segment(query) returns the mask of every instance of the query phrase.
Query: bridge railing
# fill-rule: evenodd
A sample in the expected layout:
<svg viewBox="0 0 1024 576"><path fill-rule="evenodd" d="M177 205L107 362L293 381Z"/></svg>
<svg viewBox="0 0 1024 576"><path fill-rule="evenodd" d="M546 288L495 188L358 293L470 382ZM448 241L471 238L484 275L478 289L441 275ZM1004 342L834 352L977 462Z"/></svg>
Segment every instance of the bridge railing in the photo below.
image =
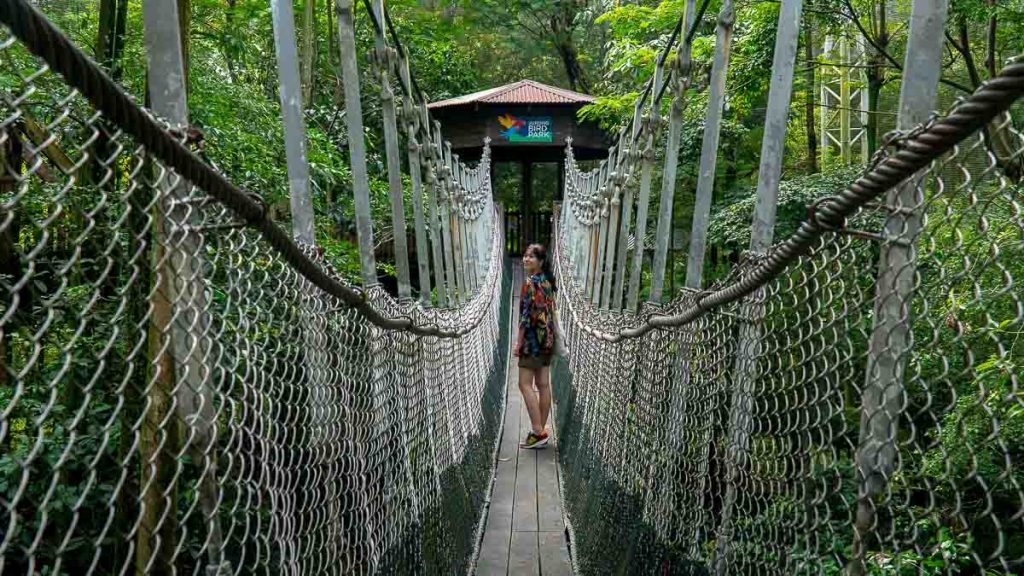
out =
<svg viewBox="0 0 1024 576"><path fill-rule="evenodd" d="M403 51L377 43L383 71L399 69L401 134L390 121L388 153L407 145L421 270L418 295L399 269L397 298L379 286L367 218L365 157L352 150L364 285L354 285L335 272L316 244L300 123L293 116L285 14L275 13L292 203L291 234L271 219L262 190L242 191L199 156L194 132L181 123L184 103L174 3L144 2L155 117L135 104L27 1L0 4L0 486L0 572L7 574L249 574L455 573L468 571L489 482L504 393L510 277L504 270L503 236L490 195L486 151L479 167L464 166L447 152L416 90ZM342 36L352 33L352 5L338 2ZM349 68L345 82L358 105L359 70ZM391 162L392 200L403 196L401 175ZM393 230L404 226L405 209L393 202ZM382 12L371 9L379 38L387 31ZM395 254L406 255L404 228L395 235Z"/></svg>
<svg viewBox="0 0 1024 576"><path fill-rule="evenodd" d="M567 147L567 202L556 219L560 317L567 336L568 357L556 364L557 418L567 513L574 532L573 556L579 573L788 574L1018 573L1024 565L1021 374L1024 355L1020 342L1024 233L1020 204L1024 135L1017 129L1023 112L1024 63L1014 62L944 116L927 117L936 100L946 3L914 1L898 127L858 180L809 206L807 218L791 237L772 243L801 3L782 1L749 251L725 278L705 287L703 271L733 12L727 1L720 14L684 288L663 300L667 249L677 177L678 137L687 88L693 16L707 7L690 2L627 126L607 161L591 173L580 171ZM645 236L657 146L665 151L653 263L645 271L642 248L629 255L626 240ZM667 134L659 134L660 94L671 94Z"/></svg>

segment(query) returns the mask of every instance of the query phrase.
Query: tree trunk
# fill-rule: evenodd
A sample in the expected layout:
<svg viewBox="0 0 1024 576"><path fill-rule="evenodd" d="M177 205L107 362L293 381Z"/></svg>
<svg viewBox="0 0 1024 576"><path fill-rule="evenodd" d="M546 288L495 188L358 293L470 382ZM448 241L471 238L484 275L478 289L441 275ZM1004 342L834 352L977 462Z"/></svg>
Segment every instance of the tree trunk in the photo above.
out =
<svg viewBox="0 0 1024 576"><path fill-rule="evenodd" d="M556 48L562 60L571 90L586 93L590 93L590 86L579 63L577 50L571 40L564 40L556 42Z"/></svg>
<svg viewBox="0 0 1024 576"><path fill-rule="evenodd" d="M982 134L987 149L993 156L997 165L1002 169L1004 175L1014 183L1018 183L1024 180L1024 158L1014 155L1021 143L1012 130L1014 120L1007 112L999 115L983 129ZM963 58L965 67L971 82L971 87L976 89L982 85L981 73L971 51L971 47L968 24L965 18L957 22L957 39L947 34L947 40ZM987 45L985 66L990 78L995 75L993 71L995 52L994 38L991 36L995 15L989 20L989 35Z"/></svg>
<svg viewBox="0 0 1024 576"><path fill-rule="evenodd" d="M120 437L118 447L118 461L126 463L125 478L115 504L115 520L119 536L114 543L114 558L123 565L131 549L133 527L136 523L140 499L139 486L140 470L131 454L136 431L134 426L141 416L143 392L146 386L147 368L147 358L139 353L125 357L123 361L131 373L123 393L123 406L120 418ZM147 208L153 201L152 187L138 186L128 197L129 211L127 218L128 235L127 268L124 277L125 281L134 274L134 281L127 289L127 305L123 326L126 341L134 344L145 338L147 333L148 295L151 289L152 275L149 267L152 231L148 225ZM142 170L151 170L146 159L147 164Z"/></svg>
<svg viewBox="0 0 1024 576"><path fill-rule="evenodd" d="M305 0L304 5L303 38L303 48L301 58L301 70L302 76L301 81L304 103L307 107L311 105L315 89L314 85L315 79L317 22L316 15L316 0Z"/></svg>
<svg viewBox="0 0 1024 576"><path fill-rule="evenodd" d="M155 277L158 285L152 292L148 344L150 372L147 382L145 409L139 433L141 508L137 535L136 574L174 575L178 532L178 499L176 455L180 452L181 436L178 418L173 415L174 401L175 371L171 333L172 304L168 299L171 289L168 270L166 216L156 207L152 221L154 241L151 260L145 264L155 270L162 266L166 269Z"/></svg>
<svg viewBox="0 0 1024 576"><path fill-rule="evenodd" d="M0 275L6 276L11 284L17 283L23 275L23 263L18 249L19 221L16 204L9 209L15 211L12 216L3 213L8 211L0 204L0 222L10 220L7 226L0 231ZM2 148L3 164L0 168L0 196L7 197L15 188L22 171L22 156L23 150L20 138L11 128L7 128ZM0 325L0 388L5 388L10 385L8 372L12 350L8 341L15 330L15 315L8 322ZM19 293L10 295L10 299L3 302L6 307L10 307L17 296L19 311L30 310L33 302L27 285Z"/></svg>
<svg viewBox="0 0 1024 576"><path fill-rule="evenodd" d="M563 63L571 90L589 93L591 88L579 63L578 52L573 39L573 26L577 10L574 2L563 2L560 8L555 10L550 19L550 29L554 45Z"/></svg>
<svg viewBox="0 0 1024 576"><path fill-rule="evenodd" d="M238 74L234 51L234 12L237 4L237 0L227 0L227 8L225 11L225 36L223 42L223 48L226 66L230 78L232 83L238 83Z"/></svg>
<svg viewBox="0 0 1024 576"><path fill-rule="evenodd" d="M805 75L805 118L807 141L808 165L810 174L819 172L817 156L818 150L817 134L815 124L815 99L816 61L814 51L813 23L810 17L805 16L806 27L804 31L805 57L806 66Z"/></svg>
<svg viewBox="0 0 1024 576"><path fill-rule="evenodd" d="M872 48L866 73L868 86L867 121L865 128L869 156L873 154L878 147L878 137L879 133L878 116L881 90L885 82L885 67L886 61L883 53L887 51L889 42L889 36L887 25L886 0L878 0L874 6L877 16L877 27L874 31L876 48Z"/></svg>
<svg viewBox="0 0 1024 576"><path fill-rule="evenodd" d="M990 79L997 75L997 31L998 17L996 12L997 0L988 0L990 15L988 25L986 46L987 46L985 63L988 73Z"/></svg>

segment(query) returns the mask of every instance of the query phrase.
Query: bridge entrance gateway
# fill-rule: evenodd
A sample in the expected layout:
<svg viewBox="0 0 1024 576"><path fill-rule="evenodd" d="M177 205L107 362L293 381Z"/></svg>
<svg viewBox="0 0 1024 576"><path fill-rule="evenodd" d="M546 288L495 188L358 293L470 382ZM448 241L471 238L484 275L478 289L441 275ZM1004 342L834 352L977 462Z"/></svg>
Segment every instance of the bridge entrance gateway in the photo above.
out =
<svg viewBox="0 0 1024 576"><path fill-rule="evenodd" d="M48 2L0 1L0 552L0 574L716 574L1019 574L1024 568L1024 511L1021 380L1024 223L1020 217L1024 62L1016 58L947 112L934 115L942 73L946 0L912 0L896 127L860 176L812 203L796 231L776 239L776 214L793 207L780 186L802 10L801 0L781 0L755 198L734 207L750 225L749 253L714 281L704 269L735 19L732 0L710 15L707 0L687 0L624 124L611 139L572 116L588 97L526 81L431 105L416 83L414 63L382 0L334 0L335 37L347 134L364 134L364 91L373 89L391 217L386 231L375 229L366 144L360 137L346 143L359 262L351 273L318 243L292 2L270 1L290 205L285 224L266 203L274 190L244 190L207 160L190 116L175 3L142 0L150 111L143 108L47 19ZM558 163L564 189L550 216L559 314L568 353L553 364L555 447L542 453L516 450L521 408L510 379L517 276L509 245L544 234L530 218L503 224L494 164ZM664 294L675 199L693 198L684 288ZM716 28L706 97L694 98L692 48L699 26ZM684 120L703 117L695 181L679 178ZM394 290L383 289L376 256L383 231L392 247ZM356 50L368 33L375 42L365 71ZM519 205L533 206L528 176Z"/></svg>
<svg viewBox="0 0 1024 576"><path fill-rule="evenodd" d="M563 201L565 146L571 140L579 160L600 160L606 158L611 143L608 135L593 122L577 119L580 108L596 101L595 97L529 80L521 80L510 84L432 103L428 107L440 125L442 135L460 159L474 161L482 156L484 139L489 139L491 158L491 176L495 194L504 207L504 229L507 255L518 258L529 243L536 242L548 245L551 240L553 203Z"/></svg>

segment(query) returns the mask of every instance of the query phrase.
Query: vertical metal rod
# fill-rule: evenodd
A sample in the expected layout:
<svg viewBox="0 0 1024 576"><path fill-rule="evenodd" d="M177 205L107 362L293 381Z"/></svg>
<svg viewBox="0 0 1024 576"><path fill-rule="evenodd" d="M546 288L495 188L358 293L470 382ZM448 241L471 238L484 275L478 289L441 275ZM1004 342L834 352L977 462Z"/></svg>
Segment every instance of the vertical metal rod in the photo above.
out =
<svg viewBox="0 0 1024 576"><path fill-rule="evenodd" d="M586 299L591 299L595 291L596 273L596 266L598 250L598 245L600 241L600 227L599 222L588 224L588 242L587 247L588 253L585 260L587 268ZM585 187L586 193L585 197L589 199L593 195L597 180L594 176L585 180Z"/></svg>
<svg viewBox="0 0 1024 576"><path fill-rule="evenodd" d="M619 232L619 241L617 249L614 293L612 299L611 309L618 309L622 308L625 280L625 271L627 264L628 240L631 222L633 215L632 211L634 199L634 189L628 182L624 182L625 191L621 211L621 220ZM646 120L643 116L642 105L638 104L634 112L634 135L638 135ZM663 65L656 66L653 94L657 94L661 87L663 72ZM628 152L630 165L635 161L633 149ZM648 122L646 129L654 128Z"/></svg>
<svg viewBox="0 0 1024 576"><path fill-rule="evenodd" d="M819 143L820 157L819 162L821 170L825 170L829 154L828 151L830 145L828 129L829 99L829 90L824 77L825 72L825 68L821 67L818 76L820 87L819 109L820 111L819 134ZM827 59L833 51L833 41L831 36L826 36L824 41L821 55L823 59Z"/></svg>
<svg viewBox="0 0 1024 576"><path fill-rule="evenodd" d="M665 160L660 197L659 214L656 231L655 247L652 265L652 282L649 298L650 302L660 302L663 290L670 232L672 225L672 219L678 160L683 118L682 95L677 93L670 110L669 126L665 150ZM679 70L680 77L676 82L681 82L689 75L692 44L686 41L683 48L678 54ZM685 33L692 27L695 16L696 0L687 0L685 8L686 12ZM641 249L634 265L637 276L637 291L639 290L640 270L643 254ZM731 8L731 0L726 0L727 4ZM715 64L719 62L717 50ZM644 231L646 235L646 221Z"/></svg>
<svg viewBox="0 0 1024 576"><path fill-rule="evenodd" d="M624 150L620 149L619 154L612 159L608 180L608 185L611 193L610 198L611 209L608 224L608 241L605 253L604 272L604 283L602 287L600 307L609 308L614 277L614 268L617 249L617 244L620 240L618 233L620 226L620 219L622 208L622 199L621 201L623 175L621 171L622 167L619 157ZM623 131L620 135L620 140L625 148L625 135Z"/></svg>
<svg viewBox="0 0 1024 576"><path fill-rule="evenodd" d="M420 301L425 306L431 306L431 298L430 261L427 234L424 217L421 154L421 146L416 137L418 120L410 120L412 124L408 133L408 159L412 188L412 201L414 217L415 235L420 295Z"/></svg>
<svg viewBox="0 0 1024 576"><path fill-rule="evenodd" d="M801 0L782 0L778 21L770 87L761 152L755 209L752 225L750 249L754 255L763 255L772 242L776 217L778 192L785 150L785 143L802 9ZM753 396L763 327L761 321L764 316L764 292L762 288L743 302L734 373L734 379L727 432L726 459L726 489L716 555L716 573L725 575L730 569L730 552L733 542L733 521L740 488L740 479L749 458L750 437L752 430Z"/></svg>
<svg viewBox="0 0 1024 576"><path fill-rule="evenodd" d="M611 203L609 185L607 178L610 163L617 149L613 146L606 161L602 163L597 181L600 193L603 198L603 203L600 220L600 234L597 249L598 249L594 264L595 270L595 279L592 300L593 305L597 307L601 305L600 301L602 284L605 280L603 263L608 244Z"/></svg>
<svg viewBox="0 0 1024 576"><path fill-rule="evenodd" d="M703 138L696 197L688 257L685 286L691 288L700 289L702 285L702 277L706 248L707 231L709 224L715 177L721 121L724 103L725 87L730 56L732 32L735 16L732 0L726 0L718 19L715 57L713 64L707 116Z"/></svg>
<svg viewBox="0 0 1024 576"><path fill-rule="evenodd" d="M862 66L859 72L859 79L861 86L859 90L859 117L861 140L861 162L865 164L869 162L871 153L869 146L868 135L867 130L868 118L867 102L868 98L867 66ZM860 38L857 42L857 61L860 65L866 62L867 47L867 43L864 38Z"/></svg>
<svg viewBox="0 0 1024 576"><path fill-rule="evenodd" d="M841 156L843 165L848 165L852 162L851 145L851 95L849 66L851 58L850 41L846 36L840 38L840 107L839 111L840 117L840 135L839 139Z"/></svg>
<svg viewBox="0 0 1024 576"><path fill-rule="evenodd" d="M442 241L445 274L449 297L449 304L454 306L461 302L455 272L456 262L454 258L454 250L452 234L452 209L448 173L450 166L446 164L442 154L442 161L439 166L440 174L438 191L441 221Z"/></svg>
<svg viewBox="0 0 1024 576"><path fill-rule="evenodd" d="M448 307L448 299L445 285L443 249L441 226L441 214L439 210L438 197L439 181L434 167L435 163L431 161L427 167L427 203L429 208L431 253L433 264L438 307ZM428 145L428 155L430 152Z"/></svg>
<svg viewBox="0 0 1024 576"><path fill-rule="evenodd" d="M866 572L865 559L877 521L876 511L896 468L898 460L897 442L900 413L905 394L904 376L912 343L911 312L917 273L916 244L923 222L924 177L923 172L887 194L886 204L896 208L889 212L881 235L886 239L881 248L875 296L872 333L869 343L865 380L862 396L860 435L855 461L859 486L854 527L854 557L848 567L848 573L859 575ZM948 7L947 0L913 0L897 124L898 129L907 130L926 120L936 101L941 70L944 29Z"/></svg>
<svg viewBox="0 0 1024 576"><path fill-rule="evenodd" d="M433 276L438 306L447 307L447 292L445 288L443 249L438 201L438 183L439 179L437 171L438 154L439 148L434 137L433 127L425 103L421 102L419 106L421 128L423 136L426 166L426 185L431 253L434 272Z"/></svg>
<svg viewBox="0 0 1024 576"><path fill-rule="evenodd" d="M271 0L272 20L279 77L279 91L284 127L286 162L289 184L293 236L296 241L309 245L315 245L315 229L309 170L306 155L306 133L303 115L303 105L292 3L286 0Z"/></svg>
<svg viewBox="0 0 1024 576"><path fill-rule="evenodd" d="M399 300L403 302L411 300L410 272L408 252L408 241L405 220L402 179L395 96L391 83L391 70L395 52L387 46L383 26L375 29L375 44L376 60L379 67L379 80L381 87L381 101L382 121L385 140L385 151L389 185L389 195L391 211L395 265L397 279ZM371 6L378 22L384 23L384 0L373 0Z"/></svg>
<svg viewBox="0 0 1024 576"><path fill-rule="evenodd" d="M150 396L140 432L139 445L144 490L141 496L146 512L139 525L136 540L136 560L138 569L148 566L161 570L174 568L163 562L172 563L177 532L176 487L161 484L181 472L166 467L183 466L174 459L183 435L188 441L187 452L202 472L196 496L208 531L206 538L207 574L214 576L230 572L230 566L223 558L223 538L218 509L220 491L217 479L217 416L214 410L214 392L211 387L209 319L202 264L203 239L193 226L196 214L187 200L189 192L186 182L167 170L163 177L155 236L154 259L164 264L157 272L157 289L152 302L151 338L170 338L170 344L163 353L172 356L175 381L154 381L146 392ZM153 112L168 120L171 126L183 131L188 125L187 89L184 83L184 67L177 8L173 3L146 0L143 4L144 34L148 64L148 81ZM165 429L165 422L175 419L168 412L174 403L188 432L179 437L175 428ZM160 348L162 343L151 343L151 349Z"/></svg>
<svg viewBox="0 0 1024 576"><path fill-rule="evenodd" d="M357 232L360 256L360 264L364 286L369 287L378 285L374 250L373 227L366 157L361 99L360 78L358 68L355 38L354 19L352 8L353 0L336 0L336 7L340 57L346 112L346 119L349 137L350 168L352 177Z"/></svg>
<svg viewBox="0 0 1024 576"><path fill-rule="evenodd" d="M454 280L454 290L460 303L466 302L466 295L464 273L464 261L462 252L461 233L461 225L460 221L458 191L454 177L457 166L452 156L450 142L445 142L446 183L449 214L449 220Z"/></svg>
<svg viewBox="0 0 1024 576"><path fill-rule="evenodd" d="M439 122L434 121L435 141L438 147L438 200L440 211L440 225L441 229L443 258L449 305L454 306L460 302L457 283L456 285L454 254L452 243L451 228L449 183L450 177L450 165L447 160Z"/></svg>
<svg viewBox="0 0 1024 576"><path fill-rule="evenodd" d="M645 146L641 153L641 178L634 233L635 242L632 259L626 305L627 309L633 311L637 310L642 269L653 168L654 158L654 132L658 124L656 109L652 109L652 115L645 120L649 125Z"/></svg>

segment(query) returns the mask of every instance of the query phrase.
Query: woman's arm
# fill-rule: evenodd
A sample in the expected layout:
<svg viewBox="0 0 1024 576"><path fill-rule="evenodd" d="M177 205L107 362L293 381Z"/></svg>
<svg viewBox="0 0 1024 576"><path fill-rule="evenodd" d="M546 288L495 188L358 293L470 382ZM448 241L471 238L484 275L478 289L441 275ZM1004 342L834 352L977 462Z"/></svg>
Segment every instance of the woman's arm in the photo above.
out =
<svg viewBox="0 0 1024 576"><path fill-rule="evenodd" d="M517 337L517 342L514 348L514 355L519 356L525 341L525 330L530 326L534 288L533 283L528 278L524 283L521 290L518 328Z"/></svg>

